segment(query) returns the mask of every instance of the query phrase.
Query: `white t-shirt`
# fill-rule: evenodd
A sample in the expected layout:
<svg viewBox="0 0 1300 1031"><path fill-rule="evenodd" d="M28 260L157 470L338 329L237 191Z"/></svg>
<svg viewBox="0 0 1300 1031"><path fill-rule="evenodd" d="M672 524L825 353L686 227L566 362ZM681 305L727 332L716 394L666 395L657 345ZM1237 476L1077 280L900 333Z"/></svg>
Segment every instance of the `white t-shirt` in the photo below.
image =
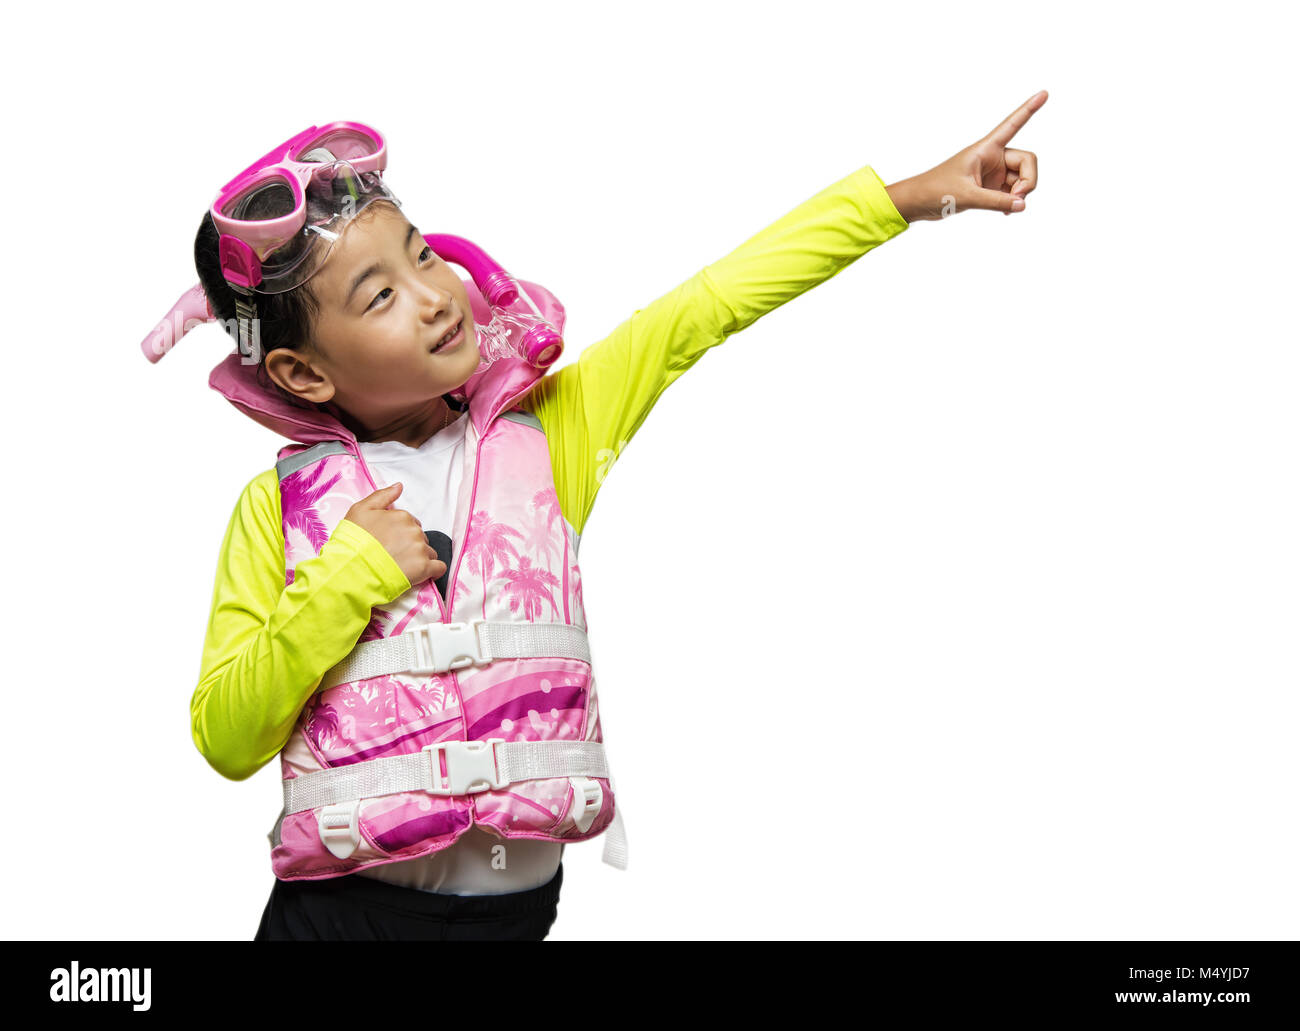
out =
<svg viewBox="0 0 1300 1031"><path fill-rule="evenodd" d="M449 847L431 855L367 868L356 874L400 885L441 894L480 895L524 891L549 882L558 869L564 846L558 843L525 839L503 839L475 825ZM452 537L456 500L461 486L468 413L463 414L416 449L397 441L360 442L361 453L379 489L400 481L404 486L393 507L409 511L426 531L439 530ZM454 553L449 564L448 583L458 556Z"/></svg>

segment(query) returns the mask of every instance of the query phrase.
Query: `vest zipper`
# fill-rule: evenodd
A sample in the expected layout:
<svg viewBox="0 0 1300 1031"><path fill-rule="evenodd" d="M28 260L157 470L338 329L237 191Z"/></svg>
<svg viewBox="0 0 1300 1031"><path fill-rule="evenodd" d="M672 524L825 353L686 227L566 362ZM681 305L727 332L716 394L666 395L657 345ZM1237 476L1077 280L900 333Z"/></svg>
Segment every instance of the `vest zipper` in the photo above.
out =
<svg viewBox="0 0 1300 1031"><path fill-rule="evenodd" d="M472 472L473 480L471 487L469 502L464 525L464 532L461 547L456 550L454 533L456 526L452 526L452 541L455 564L448 582L445 618L450 615L459 568L465 552L477 491L477 481L481 458L482 437L477 441ZM443 621L449 621L448 617Z"/></svg>
<svg viewBox="0 0 1300 1031"><path fill-rule="evenodd" d="M449 579L446 605L442 610L444 623L451 622L450 617L459 568L465 552L477 491L477 484L481 458L482 436L476 444L472 473L473 478L465 520L461 548L455 549L455 524L452 528L452 543L455 562L455 566ZM457 670L448 670L459 709L462 740L468 741L469 719L460 688ZM469 811L472 825L477 823L477 811L472 800L470 800Z"/></svg>
<svg viewBox="0 0 1300 1031"><path fill-rule="evenodd" d="M448 582L448 591L446 605L446 616L451 612L459 568L465 552L477 494L477 483L481 460L481 452L484 438L481 434L477 439L472 473L473 477L468 508L465 520L465 530L461 548L457 551L455 547L454 525L452 537L455 564ZM494 424L497 418L535 385L535 380L500 404L487 422L489 428ZM488 585L484 585L485 597Z"/></svg>
<svg viewBox="0 0 1300 1031"><path fill-rule="evenodd" d="M481 466L481 454L484 436L479 434L476 444L472 473L473 478L465 519L461 547L457 550L455 546L455 524L452 528L452 542L455 564L448 582L448 593L442 621L449 622L460 565L465 553L474 510L474 503L477 496L478 477ZM468 740L469 721L460 687L457 671L449 670L461 717L463 740ZM525 390L517 393L497 409L487 421L486 425L490 428L498 416L533 385L529 383ZM477 807L471 799L470 810L472 823L477 824ZM483 585L486 600L487 585ZM474 425L470 415L470 426Z"/></svg>

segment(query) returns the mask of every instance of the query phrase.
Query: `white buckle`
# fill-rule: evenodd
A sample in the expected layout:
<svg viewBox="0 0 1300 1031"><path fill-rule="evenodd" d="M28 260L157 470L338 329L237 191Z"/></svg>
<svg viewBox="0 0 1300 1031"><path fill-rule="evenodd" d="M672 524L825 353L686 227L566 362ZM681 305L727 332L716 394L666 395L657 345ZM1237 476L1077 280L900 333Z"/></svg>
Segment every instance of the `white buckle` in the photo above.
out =
<svg viewBox="0 0 1300 1031"><path fill-rule="evenodd" d="M334 856L344 859L350 857L359 845L360 841L359 820L359 800L323 806L318 816L318 828L321 841Z"/></svg>
<svg viewBox="0 0 1300 1031"><path fill-rule="evenodd" d="M430 623L410 631L413 636L416 658L409 671L415 673L445 672L474 665L486 665L491 660L483 655L478 628L487 621L480 618L458 623Z"/></svg>
<svg viewBox="0 0 1300 1031"><path fill-rule="evenodd" d="M482 741L451 741L427 745L422 750L429 753L433 787L428 790L434 795L461 795L502 788L509 782L501 778L498 772L494 747L496 743L504 743L504 739L492 738ZM445 756L447 772L445 779L442 774L440 756Z"/></svg>
<svg viewBox="0 0 1300 1031"><path fill-rule="evenodd" d="M598 780L584 777L570 777L570 783L574 791L572 806L576 829L581 833L586 833L603 806L603 790Z"/></svg>

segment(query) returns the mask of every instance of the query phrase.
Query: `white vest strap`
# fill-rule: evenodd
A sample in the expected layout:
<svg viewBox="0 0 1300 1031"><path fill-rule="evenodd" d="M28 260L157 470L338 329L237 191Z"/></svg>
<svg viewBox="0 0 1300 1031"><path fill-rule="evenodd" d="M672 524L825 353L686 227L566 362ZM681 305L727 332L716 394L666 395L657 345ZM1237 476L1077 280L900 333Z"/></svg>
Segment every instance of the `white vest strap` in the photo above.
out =
<svg viewBox="0 0 1300 1031"><path fill-rule="evenodd" d="M284 805L282 816L324 807L322 835L336 833L324 825L338 823L344 837L356 838L357 803L360 799L402 792L424 791L437 795L461 795L501 788L515 781L550 778L610 778L603 743L591 741L541 741L505 742L499 738L482 741L451 741L428 745L416 753L378 758L307 773L283 781ZM616 809L614 819L607 831L602 861L622 870L627 868L627 843L620 809ZM590 799L596 806L586 817L588 826L599 807L599 793Z"/></svg>
<svg viewBox="0 0 1300 1031"><path fill-rule="evenodd" d="M625 830L622 817L622 808L616 806L614 819L604 835L605 839L602 855L602 861L619 869L626 870L628 849Z"/></svg>
<svg viewBox="0 0 1300 1031"><path fill-rule="evenodd" d="M328 805L401 792L422 791L437 795L461 795L502 788L512 782L533 779L569 777L609 777L603 743L591 741L538 741L506 742L499 738L482 741L449 741L429 745L415 753L376 758L307 773L283 781L286 815Z"/></svg>
<svg viewBox="0 0 1300 1031"><path fill-rule="evenodd" d="M324 674L317 690L371 677L399 672L427 673L448 671L474 665L484 665L499 658L555 657L579 659L591 663L591 658L586 631L569 624L498 622L475 619L460 623L430 623L388 638L360 643L339 663Z"/></svg>

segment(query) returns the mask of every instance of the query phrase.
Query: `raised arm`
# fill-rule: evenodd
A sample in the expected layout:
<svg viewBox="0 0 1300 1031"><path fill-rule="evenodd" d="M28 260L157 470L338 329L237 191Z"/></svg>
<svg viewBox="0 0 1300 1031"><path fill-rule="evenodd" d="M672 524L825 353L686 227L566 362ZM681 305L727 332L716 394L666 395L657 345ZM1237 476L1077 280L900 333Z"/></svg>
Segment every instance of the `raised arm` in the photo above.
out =
<svg viewBox="0 0 1300 1031"><path fill-rule="evenodd" d="M278 478L273 468L248 483L232 514L218 560L210 618L205 640L199 682L191 701L192 734L196 745L212 767L231 780L248 778L277 754L292 733L298 715L325 672L349 652L369 622L372 606L386 604L411 588L403 571L374 536L348 519L341 520L318 555L297 565L293 584L285 586L286 567Z"/></svg>
<svg viewBox="0 0 1300 1031"><path fill-rule="evenodd" d="M602 479L619 452L629 442L663 392L705 352L765 314L837 274L867 252L909 228L874 169L865 166L813 196L735 249L629 318L608 337L586 348L576 361L542 379L523 401L537 416L546 430L562 513L581 534Z"/></svg>

